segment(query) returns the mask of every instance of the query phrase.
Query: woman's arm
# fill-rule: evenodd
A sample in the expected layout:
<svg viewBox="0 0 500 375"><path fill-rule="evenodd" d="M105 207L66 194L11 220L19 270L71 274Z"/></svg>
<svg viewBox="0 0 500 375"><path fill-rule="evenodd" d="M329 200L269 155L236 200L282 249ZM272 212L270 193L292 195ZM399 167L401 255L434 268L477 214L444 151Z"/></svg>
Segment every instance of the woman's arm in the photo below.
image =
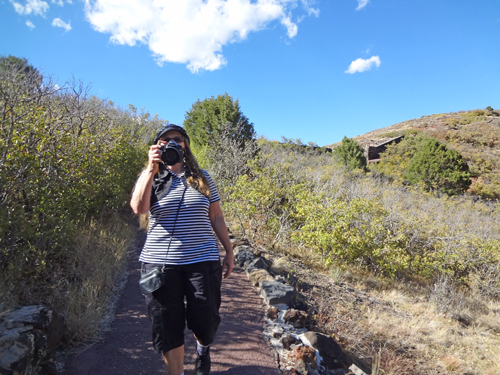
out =
<svg viewBox="0 0 500 375"><path fill-rule="evenodd" d="M219 200L215 202L210 204L209 209L209 216L211 223L213 229L223 246L226 252L223 262L222 267L226 270L224 274L224 278L229 277L234 267L234 257L232 245L230 241L229 236L222 211L220 207Z"/></svg>
<svg viewBox="0 0 500 375"><path fill-rule="evenodd" d="M141 177L137 182L133 192L130 204L135 214L141 215L147 213L150 208L151 189L155 173L158 171L158 164L156 164L162 160L158 150L160 146L154 144L150 149L148 156L149 159L148 164Z"/></svg>

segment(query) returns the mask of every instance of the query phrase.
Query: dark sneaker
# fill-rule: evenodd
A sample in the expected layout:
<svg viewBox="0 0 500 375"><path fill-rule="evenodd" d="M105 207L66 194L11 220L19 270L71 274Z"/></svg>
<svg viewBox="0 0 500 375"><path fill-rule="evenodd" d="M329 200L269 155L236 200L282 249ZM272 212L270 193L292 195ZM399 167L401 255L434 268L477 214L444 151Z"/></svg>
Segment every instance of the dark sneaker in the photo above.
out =
<svg viewBox="0 0 500 375"><path fill-rule="evenodd" d="M198 354L195 362L195 367L196 375L207 375L210 373L211 365L210 353L210 349L209 347L206 353L207 354L201 355Z"/></svg>

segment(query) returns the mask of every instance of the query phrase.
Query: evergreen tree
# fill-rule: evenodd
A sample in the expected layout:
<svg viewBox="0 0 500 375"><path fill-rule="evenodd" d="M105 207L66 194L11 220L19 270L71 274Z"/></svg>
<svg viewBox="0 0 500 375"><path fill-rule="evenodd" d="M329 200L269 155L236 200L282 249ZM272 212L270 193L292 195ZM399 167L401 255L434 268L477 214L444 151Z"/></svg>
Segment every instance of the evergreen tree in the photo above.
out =
<svg viewBox="0 0 500 375"><path fill-rule="evenodd" d="M190 137L192 144L197 147L206 145L224 129L227 129L227 125L232 131L233 137L241 137L243 140L242 148L247 140L253 140L255 136L254 126L242 112L241 112L238 99L234 100L231 96L226 93L215 98L213 96L202 101L198 100L193 105L190 111L186 112L185 119L183 124Z"/></svg>
<svg viewBox="0 0 500 375"><path fill-rule="evenodd" d="M471 184L469 168L466 162L456 150L450 149L435 139L429 139L413 157L411 162L404 176L407 181L411 183L422 183L427 191L434 191L438 190L450 195L460 194L466 191Z"/></svg>
<svg viewBox="0 0 500 375"><path fill-rule="evenodd" d="M338 163L347 166L348 170L360 169L365 170L367 163L363 148L354 140L343 136L342 144L334 149L334 155Z"/></svg>

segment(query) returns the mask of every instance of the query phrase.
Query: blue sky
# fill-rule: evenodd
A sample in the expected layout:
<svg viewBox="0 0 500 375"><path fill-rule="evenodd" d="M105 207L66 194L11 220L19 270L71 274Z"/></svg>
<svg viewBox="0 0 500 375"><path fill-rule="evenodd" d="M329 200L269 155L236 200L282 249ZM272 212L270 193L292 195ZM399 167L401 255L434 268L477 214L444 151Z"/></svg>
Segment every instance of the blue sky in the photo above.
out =
<svg viewBox="0 0 500 375"><path fill-rule="evenodd" d="M271 139L291 138L325 145L403 121L431 114L500 106L500 0L257 0L119 0L0 0L0 54L27 58L32 65L62 83L73 77L93 86L91 91L99 97L109 99L123 107L132 104L173 123L182 124L185 114L196 100L227 93L239 99L242 112L254 123L257 133Z"/></svg>

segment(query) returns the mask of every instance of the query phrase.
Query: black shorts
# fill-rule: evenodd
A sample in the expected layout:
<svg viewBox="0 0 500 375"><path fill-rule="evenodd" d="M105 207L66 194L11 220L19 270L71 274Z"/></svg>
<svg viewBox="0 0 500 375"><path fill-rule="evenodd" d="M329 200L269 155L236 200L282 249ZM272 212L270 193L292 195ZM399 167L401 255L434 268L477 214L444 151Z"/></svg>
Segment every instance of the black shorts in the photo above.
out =
<svg viewBox="0 0 500 375"><path fill-rule="evenodd" d="M193 332L198 341L203 345L208 345L212 343L220 322L219 310L221 302L221 290L222 268L219 261L210 261L183 265L165 265L163 275L165 282L161 288L145 296L149 317L152 323L152 335L154 348L161 354L184 345L184 331L186 320L189 329ZM142 268L143 273L159 265L143 263Z"/></svg>

